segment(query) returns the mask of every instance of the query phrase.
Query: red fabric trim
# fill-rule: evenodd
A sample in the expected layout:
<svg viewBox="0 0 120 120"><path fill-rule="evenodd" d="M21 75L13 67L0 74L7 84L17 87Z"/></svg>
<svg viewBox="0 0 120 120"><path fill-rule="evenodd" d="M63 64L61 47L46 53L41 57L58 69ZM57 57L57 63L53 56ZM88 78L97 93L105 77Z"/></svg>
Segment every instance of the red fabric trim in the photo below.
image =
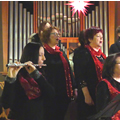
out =
<svg viewBox="0 0 120 120"><path fill-rule="evenodd" d="M102 56L104 60L105 58L106 60L106 57L104 53L103 54L100 48L98 52L97 52L89 45L85 45L85 46L89 51L94 61L95 65L95 67L98 79L99 83L102 79L102 73L103 67L103 63L102 63L98 60L99 59L95 57L98 56Z"/></svg>
<svg viewBox="0 0 120 120"><path fill-rule="evenodd" d="M119 91L111 85L111 83L106 79L101 80L107 83L110 94L111 101L116 95L120 94L120 91ZM120 120L120 109L116 114L111 117L111 120Z"/></svg>
<svg viewBox="0 0 120 120"><path fill-rule="evenodd" d="M64 68L65 75L66 81L66 85L67 93L68 97L72 97L73 95L72 84L71 79L69 66L67 61L64 57L62 52L59 50L61 48L57 46L55 46L55 50L50 47L49 45L45 44L44 45L45 50L46 49L48 53L53 54L59 54L63 64Z"/></svg>
<svg viewBox="0 0 120 120"><path fill-rule="evenodd" d="M41 91L40 91L38 83L32 78L31 78L29 74L26 75L26 77L23 77L22 74L19 73L19 80L21 85L25 91L26 95L27 95L28 99L33 99L37 98L41 95Z"/></svg>
<svg viewBox="0 0 120 120"><path fill-rule="evenodd" d="M111 98L112 100L116 95L120 94L120 91L119 91L111 85L111 83L106 79L101 80L105 82L106 82L108 86L110 92Z"/></svg>

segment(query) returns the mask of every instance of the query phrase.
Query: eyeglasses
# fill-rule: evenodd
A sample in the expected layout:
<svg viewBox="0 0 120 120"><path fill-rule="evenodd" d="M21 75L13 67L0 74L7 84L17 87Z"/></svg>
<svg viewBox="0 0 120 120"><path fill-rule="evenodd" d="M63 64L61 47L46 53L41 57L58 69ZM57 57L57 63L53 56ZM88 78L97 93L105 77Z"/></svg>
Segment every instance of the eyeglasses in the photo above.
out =
<svg viewBox="0 0 120 120"><path fill-rule="evenodd" d="M58 33L50 33L53 34L56 36L60 36L60 34Z"/></svg>

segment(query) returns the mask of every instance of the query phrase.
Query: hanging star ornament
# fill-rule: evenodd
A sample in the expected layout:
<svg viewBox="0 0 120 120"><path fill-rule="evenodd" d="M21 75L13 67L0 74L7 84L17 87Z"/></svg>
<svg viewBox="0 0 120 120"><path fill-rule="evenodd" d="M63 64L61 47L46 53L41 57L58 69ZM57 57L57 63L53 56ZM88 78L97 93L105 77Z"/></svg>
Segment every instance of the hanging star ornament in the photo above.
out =
<svg viewBox="0 0 120 120"><path fill-rule="evenodd" d="M75 0L77 1L68 1L70 2L65 5L70 5L70 7L73 7L71 11L73 11L72 16L72 18L74 14L78 11L78 12L79 18L80 16L81 11L84 15L84 16L86 16L85 13L86 15L87 11L86 7L89 7L89 5L95 5L92 3L88 3L91 1L81 1Z"/></svg>

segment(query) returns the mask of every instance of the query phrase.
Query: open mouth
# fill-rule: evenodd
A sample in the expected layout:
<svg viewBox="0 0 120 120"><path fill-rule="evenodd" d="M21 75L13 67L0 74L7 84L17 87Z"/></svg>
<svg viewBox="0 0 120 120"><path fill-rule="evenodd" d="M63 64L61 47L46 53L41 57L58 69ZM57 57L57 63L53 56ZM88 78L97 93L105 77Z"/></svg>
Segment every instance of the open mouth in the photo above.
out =
<svg viewBox="0 0 120 120"><path fill-rule="evenodd" d="M58 39L57 37L56 41L60 40Z"/></svg>

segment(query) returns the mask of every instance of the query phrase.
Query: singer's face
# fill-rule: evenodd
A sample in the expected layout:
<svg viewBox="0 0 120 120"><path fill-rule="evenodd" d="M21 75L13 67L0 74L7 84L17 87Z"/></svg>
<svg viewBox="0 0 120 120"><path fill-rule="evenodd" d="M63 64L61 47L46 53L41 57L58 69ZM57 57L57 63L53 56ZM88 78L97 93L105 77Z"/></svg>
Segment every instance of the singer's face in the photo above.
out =
<svg viewBox="0 0 120 120"><path fill-rule="evenodd" d="M51 46L54 46L58 44L59 36L60 38L59 31L55 29L53 29L50 34L50 38L49 43Z"/></svg>
<svg viewBox="0 0 120 120"><path fill-rule="evenodd" d="M38 64L40 65L44 63L44 59L45 61L46 59L44 55L44 48L42 47L40 47L39 51ZM41 68L41 66L38 67Z"/></svg>
<svg viewBox="0 0 120 120"><path fill-rule="evenodd" d="M94 38L89 40L90 41L90 45L93 47L97 48L98 46L98 48L102 47L103 39L103 34L100 32L96 34L92 37Z"/></svg>

